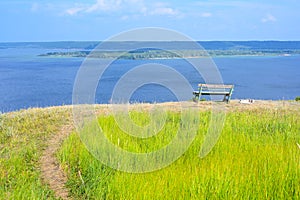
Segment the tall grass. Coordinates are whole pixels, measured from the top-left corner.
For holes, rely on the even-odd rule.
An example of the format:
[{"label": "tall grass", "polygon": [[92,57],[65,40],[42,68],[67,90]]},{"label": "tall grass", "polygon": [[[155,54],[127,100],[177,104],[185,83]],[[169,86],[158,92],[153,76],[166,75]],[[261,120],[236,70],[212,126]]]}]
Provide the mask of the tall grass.
[{"label": "tall grass", "polygon": [[[75,197],[79,199],[201,199],[299,199],[300,193],[300,151],[296,144],[300,142],[300,113],[287,111],[252,110],[231,112],[227,114],[226,121],[222,134],[217,144],[207,157],[199,159],[199,153],[203,139],[206,133],[210,116],[210,112],[199,112],[200,120],[198,135],[186,153],[172,164],[165,168],[151,173],[135,174],[118,171],[104,165],[90,154],[80,140],[79,136],[75,132],[65,141],[58,155],[69,176],[68,186]],[[166,123],[157,136],[146,139],[139,139],[125,134],[119,127],[112,116],[100,116],[95,124],[99,123],[105,132],[107,137],[115,144],[130,151],[141,152],[149,152],[168,144],[172,139],[180,123],[180,114],[169,112],[166,118]],[[143,126],[149,124],[148,113],[134,112],[130,115],[138,125]]]},{"label": "tall grass", "polygon": [[45,146],[45,142],[50,134],[58,132],[60,126],[69,118],[70,112],[65,109],[56,109],[31,109],[18,112],[0,115],[0,199],[55,199],[52,191],[47,186],[43,184],[40,178],[39,161],[42,151]]}]

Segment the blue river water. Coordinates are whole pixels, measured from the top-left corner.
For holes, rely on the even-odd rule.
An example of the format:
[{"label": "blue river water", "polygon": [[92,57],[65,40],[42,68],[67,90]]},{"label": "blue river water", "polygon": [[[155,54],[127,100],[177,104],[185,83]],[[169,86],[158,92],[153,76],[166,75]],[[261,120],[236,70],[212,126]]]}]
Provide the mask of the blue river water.
[{"label": "blue river water", "polygon": [[[37,55],[44,53],[56,51],[53,49],[26,48],[10,48],[0,49],[0,112],[6,112],[33,107],[41,107],[72,104],[72,96],[73,86],[77,72],[85,58],[42,57]],[[234,84],[235,88],[232,99],[243,99],[245,98],[279,100],[293,99],[297,96],[300,96],[300,55],[294,55],[292,56],[273,56],[217,57],[213,59],[221,74],[225,84]],[[163,59],[161,60],[118,60],[105,72],[96,92],[95,103],[109,103],[115,85],[122,75],[135,66],[141,65],[147,63],[159,63],[174,68],[188,80],[195,90],[198,84],[204,80],[190,67],[183,60],[177,59]],[[176,101],[175,95],[167,88],[160,85],[152,84],[148,84],[143,86],[133,93],[130,100],[133,102],[157,102]],[[186,96],[186,100],[192,99],[192,95]]]}]

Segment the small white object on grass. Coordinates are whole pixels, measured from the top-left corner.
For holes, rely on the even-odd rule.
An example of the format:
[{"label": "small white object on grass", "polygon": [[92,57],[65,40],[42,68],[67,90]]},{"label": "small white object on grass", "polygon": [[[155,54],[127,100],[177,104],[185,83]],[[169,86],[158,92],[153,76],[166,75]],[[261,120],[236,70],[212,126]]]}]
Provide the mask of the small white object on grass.
[{"label": "small white object on grass", "polygon": [[238,102],[244,104],[250,104],[254,103],[254,100],[252,99],[242,99]]},{"label": "small white object on grass", "polygon": [[297,143],[297,145],[299,148],[300,150],[300,144]]}]

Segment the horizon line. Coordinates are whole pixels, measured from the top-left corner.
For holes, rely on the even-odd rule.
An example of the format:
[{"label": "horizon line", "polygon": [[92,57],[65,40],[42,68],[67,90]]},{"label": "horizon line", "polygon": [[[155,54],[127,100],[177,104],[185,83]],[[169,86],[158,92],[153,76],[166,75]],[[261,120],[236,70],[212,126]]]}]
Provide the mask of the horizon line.
[{"label": "horizon line", "polygon": [[[200,40],[186,41],[182,40],[166,41],[150,41],[152,40],[146,41],[131,41],[127,40],[129,41],[106,41],[109,42],[194,42],[192,41],[197,42],[300,42],[300,40]],[[48,43],[67,42],[104,42],[107,40],[55,40],[51,41],[0,41],[0,43],[39,43]]]}]

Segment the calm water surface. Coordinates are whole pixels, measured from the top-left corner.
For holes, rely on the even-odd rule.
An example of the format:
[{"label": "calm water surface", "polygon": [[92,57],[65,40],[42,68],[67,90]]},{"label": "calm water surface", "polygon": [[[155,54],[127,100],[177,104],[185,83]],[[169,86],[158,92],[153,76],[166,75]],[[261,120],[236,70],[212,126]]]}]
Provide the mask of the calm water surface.
[{"label": "calm water surface", "polygon": [[[36,55],[55,51],[55,49],[17,48],[9,48],[7,49],[0,49],[0,111],[5,112],[17,110],[30,107],[42,107],[67,104],[72,104],[72,96],[73,84],[78,70],[84,58],[68,58],[40,57]],[[224,57],[214,58],[214,61],[218,67],[225,83],[231,83],[236,86],[232,97],[239,99],[245,98],[266,99],[278,100],[279,99],[293,99],[297,96],[300,96],[300,56],[276,56],[272,57]],[[177,59],[169,60],[118,60],[106,71],[98,87],[96,94],[96,103],[109,103],[114,86],[122,75],[134,67],[146,63],[160,63],[172,67],[184,75],[196,90],[198,82],[203,82],[202,78],[195,73],[195,70],[184,61]],[[131,97],[131,101],[136,102],[155,102],[176,101],[175,95],[166,88],[158,85],[148,84],[135,91]],[[192,98],[192,94],[186,97],[186,101]]]}]

